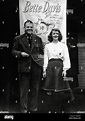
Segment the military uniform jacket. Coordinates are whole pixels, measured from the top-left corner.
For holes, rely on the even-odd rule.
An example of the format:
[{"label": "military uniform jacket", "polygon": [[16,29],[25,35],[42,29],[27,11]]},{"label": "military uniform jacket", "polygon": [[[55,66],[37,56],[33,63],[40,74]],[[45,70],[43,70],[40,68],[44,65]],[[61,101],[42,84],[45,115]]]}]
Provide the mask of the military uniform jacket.
[{"label": "military uniform jacket", "polygon": [[[31,49],[27,40],[26,34],[22,34],[24,35],[20,35],[14,38],[14,43],[12,51],[12,53],[18,60],[18,71],[21,72],[29,72],[31,68],[31,59],[33,59],[39,66],[43,66],[43,46],[41,38],[34,34],[32,37],[31,44]],[[21,52],[25,52],[29,54],[29,57],[23,57],[21,56]],[[42,57],[40,57],[41,54]]]}]

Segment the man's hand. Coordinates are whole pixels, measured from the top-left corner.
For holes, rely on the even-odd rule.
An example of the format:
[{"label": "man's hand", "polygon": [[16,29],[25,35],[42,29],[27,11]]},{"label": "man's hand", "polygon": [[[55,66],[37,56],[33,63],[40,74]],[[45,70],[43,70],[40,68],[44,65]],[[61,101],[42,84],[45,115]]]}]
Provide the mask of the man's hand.
[{"label": "man's hand", "polygon": [[24,57],[29,57],[29,54],[25,52],[21,52],[21,56]]}]

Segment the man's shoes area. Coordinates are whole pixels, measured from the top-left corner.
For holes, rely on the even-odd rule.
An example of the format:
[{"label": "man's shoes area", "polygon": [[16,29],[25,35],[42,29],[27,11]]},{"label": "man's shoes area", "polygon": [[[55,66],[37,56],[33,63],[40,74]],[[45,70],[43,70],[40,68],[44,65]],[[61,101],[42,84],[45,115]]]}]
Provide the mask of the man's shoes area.
[{"label": "man's shoes area", "polygon": [[39,108],[35,108],[31,109],[32,112],[36,112],[38,109]]},{"label": "man's shoes area", "polygon": [[21,110],[21,113],[27,113],[27,110]]},{"label": "man's shoes area", "polygon": [[38,108],[31,108],[30,111],[26,110],[21,110],[21,113],[27,113],[32,112],[34,112],[32,113],[37,112]]}]

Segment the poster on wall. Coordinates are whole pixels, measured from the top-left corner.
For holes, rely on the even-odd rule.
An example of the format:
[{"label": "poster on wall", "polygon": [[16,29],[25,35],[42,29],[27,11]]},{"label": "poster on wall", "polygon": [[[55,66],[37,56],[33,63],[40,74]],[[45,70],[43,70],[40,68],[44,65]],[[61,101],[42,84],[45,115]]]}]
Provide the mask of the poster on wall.
[{"label": "poster on wall", "polygon": [[48,36],[50,32],[52,29],[53,28],[58,28],[61,32],[63,37],[62,42],[65,43],[66,43],[66,8],[67,0],[19,0],[19,9],[20,25],[20,34],[23,34],[24,32],[23,26],[25,21],[28,19],[32,21],[33,21],[34,25],[34,32],[39,36],[42,38],[43,43],[48,43]]}]

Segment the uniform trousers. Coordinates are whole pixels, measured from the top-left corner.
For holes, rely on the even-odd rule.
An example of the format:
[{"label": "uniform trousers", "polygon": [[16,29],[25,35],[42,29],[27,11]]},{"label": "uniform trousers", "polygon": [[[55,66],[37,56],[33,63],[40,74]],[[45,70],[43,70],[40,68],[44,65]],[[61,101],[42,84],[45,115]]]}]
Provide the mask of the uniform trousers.
[{"label": "uniform trousers", "polygon": [[38,104],[38,94],[40,81],[41,77],[42,67],[37,64],[37,63],[32,60],[31,61],[31,67],[30,72],[19,73],[19,77],[20,91],[20,100],[21,110],[29,110],[30,109],[31,110],[37,108]]}]

